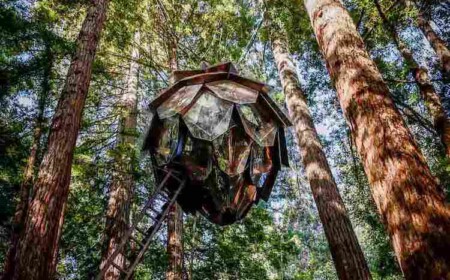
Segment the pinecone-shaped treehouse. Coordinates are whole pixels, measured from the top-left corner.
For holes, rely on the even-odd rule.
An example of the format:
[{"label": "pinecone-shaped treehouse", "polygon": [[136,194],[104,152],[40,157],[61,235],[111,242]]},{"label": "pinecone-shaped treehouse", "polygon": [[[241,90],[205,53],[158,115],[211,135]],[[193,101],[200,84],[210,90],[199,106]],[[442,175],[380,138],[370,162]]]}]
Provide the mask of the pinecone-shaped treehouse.
[{"label": "pinecone-shaped treehouse", "polygon": [[[199,212],[214,223],[222,225],[230,224],[245,217],[252,205],[262,199],[267,201],[272,190],[278,172],[282,165],[288,165],[284,128],[290,125],[289,120],[268,95],[268,88],[265,84],[239,76],[234,66],[229,62],[200,70],[184,71],[175,71],[171,78],[174,84],[162,92],[150,105],[154,115],[143,147],[150,152],[157,180],[160,182],[167,172],[173,172],[186,179],[186,184],[177,201],[184,211],[190,213]],[[172,178],[167,181],[166,186],[169,190],[174,189],[180,183]]]}]

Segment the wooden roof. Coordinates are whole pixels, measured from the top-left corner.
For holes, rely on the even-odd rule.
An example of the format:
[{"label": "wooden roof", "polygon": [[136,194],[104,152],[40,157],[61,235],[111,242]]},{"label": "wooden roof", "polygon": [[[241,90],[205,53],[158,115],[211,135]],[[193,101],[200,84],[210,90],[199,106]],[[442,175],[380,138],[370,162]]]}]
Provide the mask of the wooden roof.
[{"label": "wooden roof", "polygon": [[220,80],[230,80],[252,89],[257,90],[262,98],[261,99],[268,111],[272,112],[275,118],[285,127],[293,125],[288,117],[269,96],[269,86],[263,83],[247,78],[238,75],[238,72],[235,67],[231,62],[227,62],[220,64],[211,66],[204,69],[192,70],[174,71],[171,76],[171,80],[175,82],[173,85],[165,89],[151,102],[150,106],[152,109],[156,109],[174,93],[184,86],[209,83]]}]

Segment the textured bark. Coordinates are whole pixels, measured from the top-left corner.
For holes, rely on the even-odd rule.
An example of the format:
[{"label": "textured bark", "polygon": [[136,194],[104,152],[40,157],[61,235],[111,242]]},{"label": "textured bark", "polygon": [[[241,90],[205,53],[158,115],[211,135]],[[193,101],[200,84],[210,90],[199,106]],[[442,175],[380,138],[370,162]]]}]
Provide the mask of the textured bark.
[{"label": "textured bark", "polygon": [[183,226],[182,211],[178,204],[174,204],[169,212],[168,221],[168,232],[167,251],[169,258],[169,263],[168,268],[166,272],[166,280],[181,280],[182,278],[183,257],[182,238]]},{"label": "textured bark", "polygon": [[33,137],[30,152],[24,172],[23,176],[23,180],[20,187],[19,195],[19,199],[17,203],[12,223],[13,226],[11,238],[11,245],[7,256],[5,267],[5,271],[11,272],[14,271],[15,262],[9,262],[15,259],[14,258],[17,251],[18,242],[20,235],[24,228],[25,217],[28,207],[31,190],[34,180],[35,174],[35,170],[37,163],[37,156],[40,150],[40,144],[45,123],[44,115],[48,97],[51,89],[50,83],[53,60],[50,48],[46,46],[46,56],[47,62],[44,68],[43,79],[41,85],[41,90],[38,105],[38,114],[37,114],[33,132]]},{"label": "textured bark", "polygon": [[[56,234],[56,238],[54,238],[53,243],[53,247],[57,247],[62,233],[65,215],[65,211],[67,204],[67,202],[63,204],[62,209],[58,222],[58,230]],[[49,275],[56,275],[56,270],[59,259],[59,251],[57,250],[53,250],[53,253],[50,267],[54,270],[50,271]]]},{"label": "textured bark", "polygon": [[442,70],[446,75],[450,75],[450,51],[446,44],[432,28],[429,21],[424,18],[420,13],[417,19],[419,28],[420,28],[435,51],[439,59],[441,66]]},{"label": "textured bark", "polygon": [[450,279],[450,274],[450,216],[450,210],[445,203],[442,189],[431,173],[422,154],[396,108],[387,87],[374,63],[370,58],[348,12],[338,0],[304,0],[321,51],[325,59],[328,70],[335,85],[341,106],[367,175],[375,203],[390,236],[394,250],[406,279]]},{"label": "textured bark", "polygon": [[[130,64],[126,80],[126,86],[119,103],[121,107],[120,130],[117,141],[118,144],[115,153],[113,178],[110,190],[107,213],[105,234],[107,245],[102,257],[102,266],[115,251],[126,232],[129,223],[131,202],[134,185],[134,180],[133,173],[136,161],[135,155],[137,117],[137,100],[138,78],[139,66],[137,62],[139,58],[139,49],[135,47],[139,45],[140,37],[139,32],[135,32],[133,45]],[[104,279],[113,280],[120,279],[120,271],[111,265],[104,275]],[[116,257],[114,262],[124,268],[126,266],[123,252]]]},{"label": "textured bark", "polygon": [[[167,251],[169,259],[169,264],[166,273],[166,280],[181,280],[183,271],[183,251],[182,244],[183,220],[181,207],[175,203],[169,211],[168,220],[168,230]],[[172,72],[178,69],[177,54],[177,48],[176,39],[169,35],[167,41],[168,39],[169,68]],[[174,81],[169,81],[172,83]]]},{"label": "textured bark", "polygon": [[419,89],[420,94],[430,114],[433,121],[433,125],[435,130],[439,136],[444,147],[447,157],[450,157],[450,120],[447,116],[442,104],[441,100],[429,77],[428,71],[424,68],[419,66],[416,60],[415,60],[411,51],[401,39],[398,34],[394,25],[391,24],[384,13],[380,5],[378,0],[375,0],[374,2],[384,25],[390,33],[395,43],[415,80],[416,83]]},{"label": "textured bark", "polygon": [[108,0],[93,0],[82,26],[77,42],[76,52],[69,68],[65,84],[52,121],[47,149],[40,166],[37,179],[34,188],[34,193],[27,211],[24,230],[20,235],[17,253],[12,261],[16,263],[14,271],[8,272],[7,279],[54,279],[54,257],[58,247],[61,217],[68,195],[73,154],[78,133],[83,109],[89,86],[91,76],[92,66],[100,36],[105,20]]},{"label": "textured bark", "polygon": [[417,24],[436,53],[440,62],[442,71],[446,76],[450,75],[450,50],[446,44],[433,29],[430,23],[429,17],[424,14],[417,5],[416,1],[406,0],[402,0],[402,4],[407,8],[415,6],[419,11],[417,18]]},{"label": "textured bark", "polygon": [[290,116],[294,124],[303,164],[317,207],[324,229],[339,279],[372,279],[362,251],[352,227],[348,214],[338,190],[337,186],[329,166],[309,110],[305,96],[301,89],[293,63],[288,53],[286,39],[280,34],[272,34],[272,48],[283,88]]}]

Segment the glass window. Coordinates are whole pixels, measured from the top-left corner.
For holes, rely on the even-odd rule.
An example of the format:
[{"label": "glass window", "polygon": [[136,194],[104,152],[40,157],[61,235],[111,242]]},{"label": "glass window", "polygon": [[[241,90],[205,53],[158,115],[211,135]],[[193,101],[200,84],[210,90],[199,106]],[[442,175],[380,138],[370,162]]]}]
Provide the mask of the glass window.
[{"label": "glass window", "polygon": [[251,169],[250,170],[251,179],[256,186],[261,187],[263,186],[268,173],[272,170],[273,166],[271,149],[268,147],[261,148],[260,146],[256,145],[252,145]]},{"label": "glass window", "polygon": [[233,189],[234,198],[232,202],[232,206],[236,213],[236,219],[242,219],[249,209],[252,206],[256,199],[256,194],[257,194],[255,186],[247,183],[235,185]]},{"label": "glass window", "polygon": [[233,176],[238,174],[244,172],[248,158],[250,153],[251,145],[251,140],[246,134],[243,128],[235,125],[223,134],[213,141],[214,152],[219,168],[230,176]]},{"label": "glass window", "polygon": [[217,168],[213,168],[213,172],[210,175],[205,182],[205,187],[210,194],[213,200],[215,207],[218,212],[223,212],[225,208],[229,205],[229,191],[230,187],[229,182],[226,175],[220,172]]},{"label": "glass window", "polygon": [[208,91],[204,91],[198,99],[183,117],[188,128],[192,135],[197,138],[209,141],[211,141],[223,134],[228,130],[233,108],[233,103],[220,99],[216,97]]},{"label": "glass window", "polygon": [[174,116],[175,114],[179,113],[190,104],[203,85],[199,84],[197,85],[192,85],[183,87],[173,94],[164,102],[157,108],[157,112],[160,118],[163,119]]},{"label": "glass window", "polygon": [[254,103],[256,102],[258,95],[258,91],[244,86],[240,84],[227,80],[223,80],[219,81],[215,81],[207,84],[207,87],[221,98],[232,102],[241,104]]},{"label": "glass window", "polygon": [[155,138],[158,142],[157,141],[155,149],[157,154],[155,155],[158,165],[162,165],[168,163],[175,151],[178,143],[179,129],[179,119],[176,115],[175,117],[169,118],[163,120],[159,123],[159,127],[157,129],[159,135]]},{"label": "glass window", "polygon": [[189,177],[192,180],[198,181],[202,181],[206,179],[210,174],[212,169],[212,145],[209,143],[204,141],[193,139],[190,136],[186,137],[186,141],[182,155],[182,162],[184,167],[185,167]]},{"label": "glass window", "polygon": [[251,104],[252,105],[239,105],[238,110],[240,115],[246,132],[261,146],[273,146],[275,142],[277,130],[278,128],[276,124],[273,119],[266,117],[263,118],[263,115],[257,109],[255,105]]}]

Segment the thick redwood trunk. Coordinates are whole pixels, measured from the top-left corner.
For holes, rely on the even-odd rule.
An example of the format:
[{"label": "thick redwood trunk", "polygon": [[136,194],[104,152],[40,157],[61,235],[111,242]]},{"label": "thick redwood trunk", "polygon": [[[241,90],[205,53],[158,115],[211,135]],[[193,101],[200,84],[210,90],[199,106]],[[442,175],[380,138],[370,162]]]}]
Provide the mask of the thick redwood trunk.
[{"label": "thick redwood trunk", "polygon": [[398,34],[395,27],[389,22],[382,9],[378,0],[374,0],[374,2],[384,25],[388,30],[390,32],[393,39],[414,78],[419,89],[420,94],[432,118],[435,131],[437,132],[445,149],[447,157],[450,157],[450,120],[447,116],[442,104],[441,100],[429,77],[428,71],[424,68],[419,66],[416,60],[415,60],[411,51],[401,39]]},{"label": "thick redwood trunk", "polygon": [[350,16],[339,0],[305,0],[305,5],[330,75],[335,85],[340,103],[349,126],[369,181],[374,200],[389,233],[393,247],[406,279],[450,279],[450,220],[450,210],[444,201],[442,190],[433,176],[422,154],[396,108],[385,84],[378,70],[366,51],[362,39],[358,34]]},{"label": "thick redwood trunk", "polygon": [[[120,130],[117,141],[118,143],[115,153],[114,173],[112,183],[110,189],[105,233],[107,245],[102,257],[102,266],[115,251],[126,232],[129,221],[131,202],[134,185],[134,181],[133,174],[136,162],[135,153],[136,138],[137,116],[137,95],[139,66],[137,62],[139,58],[139,49],[133,46],[131,56],[132,58],[126,78],[126,86],[119,103],[121,107]],[[120,271],[111,265],[104,275],[104,279],[113,280],[120,279]],[[125,268],[125,257],[120,253],[113,262]],[[136,31],[133,45],[139,45],[139,32]]]},{"label": "thick redwood trunk", "polygon": [[51,88],[50,83],[53,60],[50,49],[47,45],[46,50],[46,56],[47,62],[44,69],[43,78],[41,85],[41,90],[38,105],[38,112],[33,132],[33,137],[30,152],[24,172],[23,176],[23,180],[20,187],[19,195],[19,199],[17,203],[12,223],[13,227],[11,239],[11,246],[8,252],[5,267],[6,272],[13,272],[15,263],[11,263],[17,251],[18,241],[21,233],[24,227],[25,217],[28,207],[32,185],[33,185],[35,174],[35,169],[37,164],[37,157],[40,150],[40,145],[45,123],[44,117],[48,96],[49,98]]},{"label": "thick redwood trunk", "polygon": [[286,39],[280,35],[273,34],[272,39],[272,48],[283,88],[290,116],[294,124],[303,164],[317,207],[324,229],[339,279],[371,279],[371,275],[348,216],[348,214],[340,195],[315,128],[311,114],[308,108],[306,98],[302,91],[298,81],[294,65],[288,53]]},{"label": "thick redwood trunk", "polygon": [[67,199],[69,187],[73,154],[78,133],[83,109],[89,86],[91,76],[92,66],[100,36],[106,17],[106,12],[108,0],[93,0],[91,6],[88,11],[77,41],[77,48],[68,71],[66,82],[56,109],[51,125],[47,149],[42,161],[34,188],[34,194],[25,218],[25,228],[19,239],[18,250],[12,261],[16,264],[13,271],[7,271],[8,279],[53,279],[53,275],[55,262],[53,261],[58,242],[61,216],[63,211],[63,207]]},{"label": "thick redwood trunk", "polygon": [[181,280],[182,278],[183,251],[182,244],[183,222],[182,211],[178,204],[172,206],[169,212],[168,221],[168,230],[167,251],[169,258],[169,263],[168,268],[166,272],[166,280]]},{"label": "thick redwood trunk", "polygon": [[426,19],[422,13],[418,13],[417,22],[419,27],[423,33],[436,53],[439,59],[443,73],[448,76],[450,75],[450,50],[446,44],[433,29],[430,24],[430,21]]},{"label": "thick redwood trunk", "polygon": [[47,59],[43,74],[43,79],[41,85],[41,91],[38,104],[38,113],[37,115],[33,133],[33,138],[30,152],[24,172],[23,180],[20,189],[20,193],[19,200],[17,205],[13,223],[16,227],[23,227],[23,220],[28,207],[29,198],[35,175],[35,168],[37,164],[37,156],[40,149],[40,144],[43,131],[45,124],[45,110],[47,106],[47,101],[51,93],[51,75],[53,63],[53,57],[49,45],[46,48],[46,59]]},{"label": "thick redwood trunk", "polygon": [[[167,251],[169,260],[169,264],[166,273],[166,280],[181,280],[182,278],[183,250],[182,246],[183,220],[181,207],[177,204],[174,204],[169,211],[168,220],[168,230]],[[178,69],[177,56],[177,48],[176,39],[169,35],[167,39],[169,42],[168,46],[169,62],[169,68],[172,72]],[[169,81],[172,83],[175,81]]]},{"label": "thick redwood trunk", "polygon": [[[63,207],[62,205],[62,209],[58,222],[58,230],[56,234],[56,238],[54,240],[53,247],[57,247],[62,233],[65,215],[65,211],[67,204],[68,203],[64,203]],[[52,261],[51,259],[51,263],[50,267],[54,270],[50,271],[49,275],[56,275],[57,270],[56,270],[59,259],[59,254],[58,250],[53,250]]]},{"label": "thick redwood trunk", "polygon": [[445,43],[432,28],[429,21],[423,18],[423,16],[419,14],[418,21],[418,25],[421,30],[424,34],[435,51],[438,57],[443,71],[445,75],[450,75],[450,51],[448,47],[447,47]]}]

